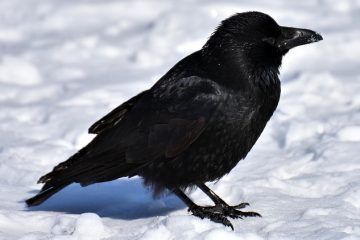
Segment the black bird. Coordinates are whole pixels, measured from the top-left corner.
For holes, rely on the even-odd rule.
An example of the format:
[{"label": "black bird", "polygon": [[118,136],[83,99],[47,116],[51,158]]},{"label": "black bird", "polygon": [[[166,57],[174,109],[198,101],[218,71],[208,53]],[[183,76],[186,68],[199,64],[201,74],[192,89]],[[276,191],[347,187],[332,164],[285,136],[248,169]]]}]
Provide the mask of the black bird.
[{"label": "black bird", "polygon": [[[310,30],[279,26],[270,16],[259,12],[247,12],[236,14],[222,21],[203,47],[180,61],[172,68],[151,88],[142,92],[120,105],[89,128],[89,133],[98,134],[89,144],[65,161],[54,167],[53,171],[40,178],[38,182],[45,184],[39,193],[25,202],[30,206],[38,205],[63,188],[72,183],[79,183],[83,186],[112,180],[123,177],[141,176],[147,186],[151,187],[155,195],[168,191],[177,195],[189,208],[193,215],[224,224],[233,228],[227,217],[236,218],[261,215],[254,212],[244,212],[239,210],[249,205],[245,202],[235,206],[230,206],[206,186],[205,182],[217,180],[231,171],[242,158],[243,160],[257,140],[277,106],[280,95],[279,69],[284,55],[293,47],[323,40],[320,34]],[[210,207],[198,206],[184,194],[185,189],[197,186],[208,195],[215,205]]]}]

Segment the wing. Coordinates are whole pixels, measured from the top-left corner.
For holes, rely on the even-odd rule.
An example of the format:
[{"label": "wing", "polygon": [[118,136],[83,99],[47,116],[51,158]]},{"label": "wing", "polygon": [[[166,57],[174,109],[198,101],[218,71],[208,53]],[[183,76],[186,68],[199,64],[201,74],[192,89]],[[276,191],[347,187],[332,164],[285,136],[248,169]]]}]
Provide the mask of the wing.
[{"label": "wing", "polygon": [[147,91],[143,91],[137,95],[122,104],[113,110],[102,118],[96,122],[89,128],[88,132],[94,134],[98,134],[102,132],[110,127],[112,127],[119,123],[123,118],[133,107],[138,101]]},{"label": "wing", "polygon": [[126,162],[131,163],[137,163],[150,162],[161,157],[169,158],[173,158],[185,151],[204,131],[208,127],[214,113],[216,112],[224,97],[222,88],[213,81],[195,76],[178,79],[173,79],[166,81],[160,81],[137,101],[127,113],[125,117],[111,118],[111,123],[121,122],[112,126],[111,131],[106,131],[96,137],[91,145],[94,146],[93,152],[116,152],[116,149],[125,149]]}]

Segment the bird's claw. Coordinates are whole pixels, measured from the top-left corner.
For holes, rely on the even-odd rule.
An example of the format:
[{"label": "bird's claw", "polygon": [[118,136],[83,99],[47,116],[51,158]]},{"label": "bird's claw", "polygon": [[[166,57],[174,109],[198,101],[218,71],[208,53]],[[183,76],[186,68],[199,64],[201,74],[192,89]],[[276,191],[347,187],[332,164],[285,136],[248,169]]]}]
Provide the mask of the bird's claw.
[{"label": "bird's claw", "polygon": [[233,231],[234,229],[234,228],[232,224],[226,217],[226,216],[220,213],[210,211],[205,207],[195,206],[193,207],[188,209],[188,211],[192,213],[192,215],[196,216],[202,219],[206,218],[214,222],[223,224],[225,226],[230,227]]},{"label": "bird's claw", "polygon": [[262,217],[259,213],[253,212],[246,212],[240,211],[237,209],[242,209],[249,205],[249,203],[242,203],[234,206],[224,205],[222,207],[224,215],[228,216],[232,218],[238,218],[243,219],[243,217]]},{"label": "bird's claw", "polygon": [[245,212],[234,209],[230,211],[229,211],[227,215],[228,216],[232,218],[238,218],[243,219],[243,217],[262,217],[259,213],[253,212]]},{"label": "bird's claw", "polygon": [[232,230],[234,230],[233,226],[229,220],[226,218],[229,217],[234,219],[238,218],[243,219],[243,217],[260,217],[262,216],[258,213],[254,212],[243,212],[236,209],[240,209],[244,208],[250,205],[247,203],[243,203],[234,206],[230,206],[226,204],[218,204],[214,206],[207,207],[203,207],[195,205],[187,210],[193,214],[193,215],[198,217],[202,219],[207,218],[212,221],[218,223],[220,223],[226,226],[231,227]]},{"label": "bird's claw", "polygon": [[230,206],[226,204],[221,203],[214,206],[207,207],[203,207],[208,210],[206,211],[211,211],[217,213],[219,213],[225,216],[233,218],[238,218],[242,219],[244,217],[260,217],[262,216],[258,213],[254,212],[246,212],[240,211],[237,209],[242,209],[249,205],[249,203],[242,203],[234,206]]}]

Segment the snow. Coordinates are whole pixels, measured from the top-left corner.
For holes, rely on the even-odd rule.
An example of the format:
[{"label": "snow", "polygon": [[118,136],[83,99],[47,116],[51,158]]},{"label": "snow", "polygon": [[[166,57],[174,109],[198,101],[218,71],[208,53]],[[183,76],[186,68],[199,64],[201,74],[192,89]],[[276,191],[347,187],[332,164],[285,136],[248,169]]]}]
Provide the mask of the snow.
[{"label": "snow", "polygon": [[[20,0],[1,0],[0,6],[0,239],[38,240],[43,239],[231,239],[272,239],[276,240],[311,239],[347,240],[360,238],[360,166],[359,157],[360,135],[360,40],[360,0],[276,1],[195,0],[177,1],[153,0],[149,1],[83,0],[78,1]],[[207,184],[229,203],[250,202],[249,210],[260,212],[263,217],[232,221],[235,231],[218,224],[190,216],[184,204],[173,195],[154,200],[139,178],[123,179],[82,188],[74,183],[39,207],[27,209],[23,200],[33,195],[41,188],[36,183],[37,179],[91,140],[93,136],[87,134],[87,128],[106,113],[126,99],[149,87],[176,62],[202,45],[219,22],[233,13],[256,9],[268,13],[282,25],[309,28],[321,33],[325,41],[293,49],[284,59],[281,70],[282,94],[278,109],[259,140],[246,159],[218,182]],[[211,203],[201,191],[197,190],[189,194],[199,205]]]},{"label": "snow", "polygon": [[40,75],[36,67],[30,63],[22,59],[18,59],[13,57],[7,56],[3,56],[0,65],[0,82],[11,84],[21,85],[26,86],[30,86],[39,84],[42,80]]}]

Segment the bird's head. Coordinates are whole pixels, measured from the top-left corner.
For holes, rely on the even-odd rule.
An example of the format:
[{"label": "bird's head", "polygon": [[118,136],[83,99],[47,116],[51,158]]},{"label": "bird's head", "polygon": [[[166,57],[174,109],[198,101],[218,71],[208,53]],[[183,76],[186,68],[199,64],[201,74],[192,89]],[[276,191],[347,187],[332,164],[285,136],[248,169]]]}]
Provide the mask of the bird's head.
[{"label": "bird's head", "polygon": [[306,29],[281,26],[277,24],[275,20],[268,15],[260,12],[246,12],[236,14],[222,21],[221,23],[209,39],[203,49],[208,51],[215,58],[219,58],[222,62],[226,61],[229,66],[234,65],[234,67],[240,68],[247,64],[251,64],[257,68],[266,67],[270,66],[277,69],[280,67],[282,58],[290,49],[298,46],[315,42],[322,40],[322,36],[314,31]]}]

